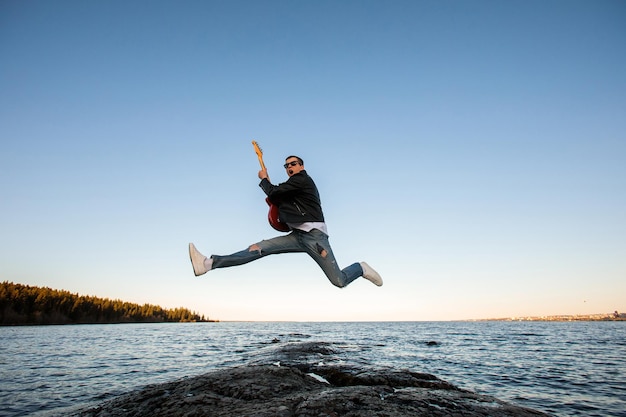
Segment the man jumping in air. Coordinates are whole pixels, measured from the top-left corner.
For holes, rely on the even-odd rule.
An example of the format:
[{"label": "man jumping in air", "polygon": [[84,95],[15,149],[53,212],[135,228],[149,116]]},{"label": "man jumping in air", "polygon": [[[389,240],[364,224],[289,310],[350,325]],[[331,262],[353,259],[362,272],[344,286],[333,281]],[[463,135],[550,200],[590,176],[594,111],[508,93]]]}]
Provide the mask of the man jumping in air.
[{"label": "man jumping in air", "polygon": [[338,266],[330,245],[318,190],[313,180],[306,172],[303,160],[296,156],[288,156],[284,165],[289,177],[286,182],[274,185],[269,181],[267,170],[262,168],[257,175],[261,179],[260,186],[273,204],[278,206],[280,221],[288,226],[290,230],[289,234],[258,242],[241,251],[226,256],[214,255],[206,257],[197,250],[193,243],[189,243],[189,253],[195,276],[200,276],[213,269],[241,265],[269,255],[285,253],[305,252],[315,260],[333,285],[343,288],[359,277],[363,277],[378,286],[382,286],[383,282],[379,274],[365,262],[354,263],[341,270]]}]

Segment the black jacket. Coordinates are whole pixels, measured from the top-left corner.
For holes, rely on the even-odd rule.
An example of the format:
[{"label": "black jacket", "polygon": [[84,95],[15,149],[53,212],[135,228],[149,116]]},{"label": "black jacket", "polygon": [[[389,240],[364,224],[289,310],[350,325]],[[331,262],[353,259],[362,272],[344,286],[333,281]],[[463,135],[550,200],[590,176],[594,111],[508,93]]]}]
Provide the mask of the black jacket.
[{"label": "black jacket", "polygon": [[259,184],[272,203],[278,205],[279,209],[279,218],[281,222],[286,223],[324,222],[324,218],[319,195],[317,188],[312,178],[304,170],[292,176],[285,182],[278,185],[271,184],[267,179],[263,179]]}]

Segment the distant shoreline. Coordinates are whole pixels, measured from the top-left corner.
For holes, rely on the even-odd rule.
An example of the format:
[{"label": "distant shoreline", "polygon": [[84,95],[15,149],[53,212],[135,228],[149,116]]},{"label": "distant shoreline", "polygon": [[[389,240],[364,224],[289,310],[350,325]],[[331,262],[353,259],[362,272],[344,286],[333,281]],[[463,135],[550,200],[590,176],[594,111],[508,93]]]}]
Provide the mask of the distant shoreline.
[{"label": "distant shoreline", "polygon": [[499,318],[477,319],[465,320],[468,321],[529,321],[552,322],[584,321],[626,321],[626,314],[616,312],[609,314],[577,315],[566,315],[544,316],[533,316],[519,317]]},{"label": "distant shoreline", "polygon": [[[626,317],[609,317],[597,318],[582,316],[549,316],[547,317],[522,317],[500,318],[478,319],[454,320],[429,320],[424,322],[439,322],[443,323],[450,322],[626,322]],[[301,321],[291,321],[287,320],[283,321],[274,320],[268,321],[238,320],[212,320],[192,321],[178,322],[156,321],[120,322],[114,322],[106,323],[102,322],[92,323],[49,323],[45,324],[39,323],[0,324],[0,327],[48,326],[98,325],[140,324],[155,324],[174,323],[178,324],[195,323],[297,323]],[[398,322],[415,323],[423,322],[418,320],[398,321],[391,320],[389,321],[371,322],[374,323],[394,323]],[[359,323],[359,321],[347,321],[344,323]],[[345,322],[343,321],[331,321],[328,323]],[[316,321],[306,321],[302,323],[315,322]]]},{"label": "distant shoreline", "polygon": [[0,283],[0,325],[54,325],[79,324],[155,323],[170,322],[209,322],[214,320],[182,307],[172,309],[150,304],[140,304],[105,298],[75,294],[65,290],[57,290],[46,287],[31,286],[4,281]]}]

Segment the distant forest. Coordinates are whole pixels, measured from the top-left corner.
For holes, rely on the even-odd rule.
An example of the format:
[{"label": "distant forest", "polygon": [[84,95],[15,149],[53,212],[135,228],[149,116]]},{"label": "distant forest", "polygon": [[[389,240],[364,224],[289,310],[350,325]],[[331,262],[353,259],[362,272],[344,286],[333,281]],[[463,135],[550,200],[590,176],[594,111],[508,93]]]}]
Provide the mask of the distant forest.
[{"label": "distant forest", "polygon": [[213,321],[185,308],[167,309],[158,306],[147,304],[141,305],[122,301],[99,298],[91,296],[82,296],[62,290],[55,290],[48,288],[16,284],[5,281],[0,284],[0,325],[36,325],[59,324],[96,324],[119,323],[172,322],[204,322]]}]

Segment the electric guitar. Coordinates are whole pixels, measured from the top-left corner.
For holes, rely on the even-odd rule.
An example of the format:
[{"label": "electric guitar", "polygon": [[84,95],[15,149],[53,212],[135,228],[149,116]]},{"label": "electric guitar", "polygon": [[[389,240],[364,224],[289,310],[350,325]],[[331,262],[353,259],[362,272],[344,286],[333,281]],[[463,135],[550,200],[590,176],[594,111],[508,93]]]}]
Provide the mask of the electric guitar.
[{"label": "electric guitar", "polygon": [[[279,213],[278,206],[270,201],[269,196],[265,200],[269,207],[268,220],[270,224],[275,230],[283,232],[287,232],[291,229],[287,225],[279,220]],[[262,157],[263,153],[261,149],[256,141],[252,141],[255,151],[262,169],[266,170]]]}]

